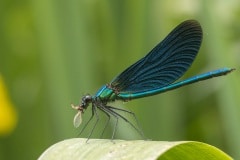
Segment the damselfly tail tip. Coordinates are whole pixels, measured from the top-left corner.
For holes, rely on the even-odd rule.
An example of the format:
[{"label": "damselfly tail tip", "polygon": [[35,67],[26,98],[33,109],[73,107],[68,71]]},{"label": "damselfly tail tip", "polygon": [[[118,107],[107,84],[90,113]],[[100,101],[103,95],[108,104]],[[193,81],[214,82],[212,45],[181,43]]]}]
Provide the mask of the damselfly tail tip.
[{"label": "damselfly tail tip", "polygon": [[230,68],[228,72],[225,73],[227,74],[232,72],[237,69],[235,68]]},{"label": "damselfly tail tip", "polygon": [[220,75],[226,75],[230,73],[235,70],[237,69],[234,68],[223,68],[222,70],[222,74]]}]

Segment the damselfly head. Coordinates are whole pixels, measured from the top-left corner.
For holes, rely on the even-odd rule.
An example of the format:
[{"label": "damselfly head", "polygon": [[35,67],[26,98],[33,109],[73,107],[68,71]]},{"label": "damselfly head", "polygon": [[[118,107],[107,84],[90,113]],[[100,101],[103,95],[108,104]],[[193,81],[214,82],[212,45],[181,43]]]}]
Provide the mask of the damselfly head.
[{"label": "damselfly head", "polygon": [[82,98],[81,107],[84,109],[86,109],[88,106],[90,102],[91,104],[92,100],[92,96],[87,94],[88,95],[86,95]]}]

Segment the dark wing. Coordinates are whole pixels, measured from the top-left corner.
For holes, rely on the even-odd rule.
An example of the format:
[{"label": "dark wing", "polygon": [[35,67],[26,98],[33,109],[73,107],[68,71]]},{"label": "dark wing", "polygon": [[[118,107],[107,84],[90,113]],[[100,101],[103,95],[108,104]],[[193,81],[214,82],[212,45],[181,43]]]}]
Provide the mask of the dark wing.
[{"label": "dark wing", "polygon": [[115,78],[110,84],[111,87],[119,92],[125,92],[134,93],[139,92],[148,91],[166,86],[172,83],[182,76],[187,70],[190,66],[194,60],[197,54],[201,44],[202,38],[202,30],[200,25],[197,21],[193,20],[188,20],[183,22],[179,25],[161,42],[154,48],[144,57],[132,65]]}]

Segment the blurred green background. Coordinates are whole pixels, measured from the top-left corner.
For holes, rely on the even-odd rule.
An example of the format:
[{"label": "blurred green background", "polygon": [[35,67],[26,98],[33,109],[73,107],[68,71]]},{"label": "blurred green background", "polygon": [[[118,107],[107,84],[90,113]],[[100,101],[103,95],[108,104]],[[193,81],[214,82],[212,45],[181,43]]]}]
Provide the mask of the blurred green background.
[{"label": "blurred green background", "polygon": [[[78,104],[82,96],[87,93],[93,94],[103,85],[109,82],[124,69],[142,57],[167,35],[173,28],[186,19],[196,19],[201,23],[204,33],[203,43],[198,56],[192,66],[183,78],[188,77],[211,70],[223,67],[231,67],[239,69],[240,57],[240,1],[236,0],[222,1],[215,0],[211,1],[205,0],[200,1],[182,0],[177,1],[169,0],[101,0],[71,0],[67,1],[61,0],[0,0],[0,7],[0,155],[0,159],[35,159],[49,146],[61,140],[77,137],[80,130],[73,127],[72,121],[76,111],[69,107],[71,103]],[[235,158],[240,158],[240,99],[239,70],[236,71],[225,77],[220,77],[181,88],[167,93],[126,103],[118,102],[112,105],[117,107],[129,109],[135,113],[146,136],[151,140],[172,141],[193,140],[207,143],[216,146]],[[116,139],[141,139],[137,132],[124,122],[119,122]],[[101,116],[100,123],[91,138],[99,138],[107,117]],[[103,138],[110,138],[114,121],[112,121]],[[90,107],[83,117],[83,122],[87,121],[91,113]],[[92,123],[88,128],[81,137],[87,137],[92,125]]]}]

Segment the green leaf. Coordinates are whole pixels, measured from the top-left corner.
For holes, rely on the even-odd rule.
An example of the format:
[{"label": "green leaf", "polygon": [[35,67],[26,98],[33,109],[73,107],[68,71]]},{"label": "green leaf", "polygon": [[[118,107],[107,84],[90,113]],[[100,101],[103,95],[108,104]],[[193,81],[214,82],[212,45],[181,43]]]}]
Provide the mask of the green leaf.
[{"label": "green leaf", "polygon": [[138,140],[131,141],[119,140],[94,139],[89,139],[89,140],[81,138],[75,138],[62,141],[53,145],[46,150],[39,158],[39,160],[66,159],[87,159],[95,160],[99,159],[110,160],[116,159],[133,160],[145,160],[143,159],[154,160],[156,159],[161,160],[199,160],[197,159],[206,160],[231,160],[232,158],[217,148],[207,144],[199,142],[189,141],[180,141],[174,142],[160,141]]}]

